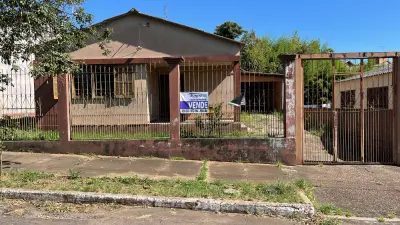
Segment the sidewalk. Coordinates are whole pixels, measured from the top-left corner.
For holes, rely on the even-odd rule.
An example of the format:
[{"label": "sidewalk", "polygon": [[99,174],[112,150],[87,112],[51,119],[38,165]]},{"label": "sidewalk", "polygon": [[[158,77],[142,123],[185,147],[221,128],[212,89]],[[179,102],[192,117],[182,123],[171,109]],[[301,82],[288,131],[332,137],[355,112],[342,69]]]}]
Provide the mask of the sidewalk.
[{"label": "sidewalk", "polygon": [[[390,213],[393,213],[400,217],[400,182],[399,178],[400,167],[391,166],[373,165],[309,166],[297,166],[293,167],[283,166],[281,170],[275,165],[219,162],[208,162],[207,181],[220,180],[264,182],[274,182],[278,180],[294,180],[299,178],[309,180],[314,184],[316,201],[321,204],[332,204],[344,210],[350,210],[355,216],[376,217],[384,217]],[[201,161],[159,159],[155,158],[135,158],[127,157],[123,158],[103,156],[64,155],[58,154],[24,153],[4,152],[3,157],[3,165],[4,171],[21,170],[31,170],[62,174],[67,174],[70,169],[81,172],[83,176],[132,176],[147,177],[153,179],[169,178],[174,179],[195,179],[199,176],[202,165]]]},{"label": "sidewalk", "polygon": [[[173,160],[154,158],[115,157],[103,156],[63,155],[57,154],[29,153],[3,152],[3,167],[4,171],[21,170],[30,170],[61,174],[67,174],[69,170],[80,171],[83,176],[131,176],[136,175],[140,177],[146,177],[154,179],[172,178],[187,179],[196,179],[200,173],[202,166],[202,161],[178,160]],[[225,163],[221,162],[208,162],[208,170],[207,179],[211,181],[214,180],[232,180],[264,182],[269,181],[273,182],[279,179],[283,179],[285,175],[280,169],[273,165],[259,164]]]}]

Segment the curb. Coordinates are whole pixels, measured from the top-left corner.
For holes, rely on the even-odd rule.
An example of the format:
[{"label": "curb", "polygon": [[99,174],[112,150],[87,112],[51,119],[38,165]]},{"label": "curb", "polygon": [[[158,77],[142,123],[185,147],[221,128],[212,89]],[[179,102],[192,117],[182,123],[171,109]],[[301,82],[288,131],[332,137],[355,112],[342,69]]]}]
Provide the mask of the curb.
[{"label": "curb", "polygon": [[[354,217],[356,216],[348,217],[342,216],[326,215],[327,218],[335,218],[344,221],[355,221],[372,222],[378,222],[378,220],[377,218],[367,217]],[[392,218],[394,219],[387,218],[383,218],[386,220],[383,222],[400,222],[400,219],[398,218]]]},{"label": "curb", "polygon": [[315,214],[315,210],[312,204],[300,204],[278,203],[259,202],[239,201],[227,201],[210,199],[196,198],[172,198],[153,196],[127,195],[123,194],[103,194],[87,192],[73,192],[51,191],[12,189],[0,189],[0,197],[12,199],[34,200],[45,201],[52,201],[66,203],[110,203],[134,206],[156,207],[173,208],[206,211],[230,213],[241,213],[259,215],[290,216],[294,214],[306,217],[311,217]]}]

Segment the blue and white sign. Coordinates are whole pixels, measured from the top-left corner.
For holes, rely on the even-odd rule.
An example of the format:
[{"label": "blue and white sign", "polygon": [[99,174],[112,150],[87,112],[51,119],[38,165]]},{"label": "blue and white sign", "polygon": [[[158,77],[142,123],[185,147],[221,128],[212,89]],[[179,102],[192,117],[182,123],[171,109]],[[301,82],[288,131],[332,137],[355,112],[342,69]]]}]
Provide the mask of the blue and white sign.
[{"label": "blue and white sign", "polygon": [[195,113],[208,113],[208,92],[181,92],[180,95],[180,113],[184,114]]}]

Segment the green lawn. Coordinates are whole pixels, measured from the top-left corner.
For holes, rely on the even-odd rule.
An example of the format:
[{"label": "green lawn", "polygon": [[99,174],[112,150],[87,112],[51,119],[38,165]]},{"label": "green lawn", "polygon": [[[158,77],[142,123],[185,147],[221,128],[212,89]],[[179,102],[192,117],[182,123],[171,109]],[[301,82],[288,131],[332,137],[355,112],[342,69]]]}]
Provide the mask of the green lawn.
[{"label": "green lawn", "polygon": [[[112,193],[142,195],[176,197],[195,197],[219,199],[246,200],[259,200],[269,202],[302,203],[302,200],[298,193],[299,188],[295,183],[280,181],[272,183],[231,182],[223,181],[207,182],[200,179],[196,180],[160,180],[144,179],[136,177],[82,177],[79,172],[74,171],[70,171],[68,176],[59,176],[48,173],[20,171],[16,172],[5,173],[0,182],[0,187],[7,188],[17,188],[41,190],[76,191],[106,193]],[[233,192],[227,192],[226,189],[237,190]]]}]

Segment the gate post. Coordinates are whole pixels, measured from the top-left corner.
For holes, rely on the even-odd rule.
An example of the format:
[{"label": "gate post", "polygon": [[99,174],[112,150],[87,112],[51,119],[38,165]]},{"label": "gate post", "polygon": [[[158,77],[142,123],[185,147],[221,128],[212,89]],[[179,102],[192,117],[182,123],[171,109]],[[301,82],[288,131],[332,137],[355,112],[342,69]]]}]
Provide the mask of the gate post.
[{"label": "gate post", "polygon": [[286,55],[281,57],[284,63],[285,67],[285,133],[285,137],[289,139],[293,139],[294,143],[290,150],[295,154],[295,164],[303,164],[303,131],[304,127],[303,114],[303,79],[302,62],[298,55]]},{"label": "gate post", "polygon": [[180,66],[179,64],[183,61],[183,57],[167,57],[163,59],[168,63],[169,67],[169,82],[170,112],[170,140],[180,140]]},{"label": "gate post", "polygon": [[400,133],[400,103],[399,105],[400,99],[400,87],[399,83],[400,67],[400,57],[394,57],[393,60],[393,72],[392,76],[393,96],[393,119],[394,123],[393,136],[393,160],[394,164],[400,166],[400,137],[399,139]]}]

